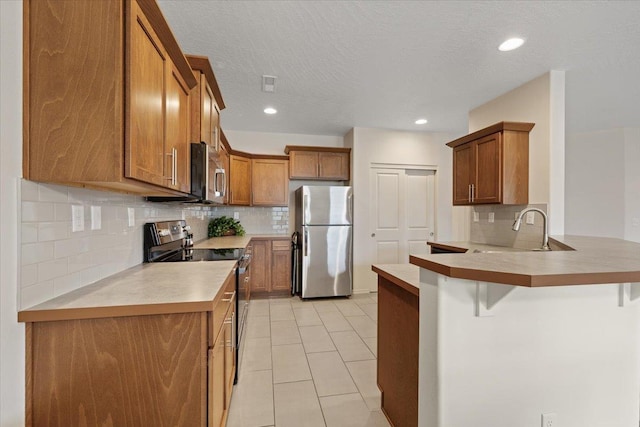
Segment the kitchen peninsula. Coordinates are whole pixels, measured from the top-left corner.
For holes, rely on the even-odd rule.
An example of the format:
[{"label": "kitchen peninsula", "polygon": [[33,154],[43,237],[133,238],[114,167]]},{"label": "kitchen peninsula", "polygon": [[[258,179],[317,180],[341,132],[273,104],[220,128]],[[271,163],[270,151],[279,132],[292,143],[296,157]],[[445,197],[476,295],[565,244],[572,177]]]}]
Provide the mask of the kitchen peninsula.
[{"label": "kitchen peninsula", "polygon": [[[640,384],[640,310],[639,295],[640,269],[640,244],[616,239],[573,236],[561,236],[554,239],[555,243],[575,250],[543,252],[466,253],[411,256],[410,262],[420,268],[419,291],[419,420],[418,425],[426,427],[459,427],[475,425],[538,427],[543,414],[556,414],[563,427],[606,426],[630,426],[638,423]],[[396,281],[386,266],[374,266],[386,271],[384,278],[392,283],[407,282],[398,275]]]}]

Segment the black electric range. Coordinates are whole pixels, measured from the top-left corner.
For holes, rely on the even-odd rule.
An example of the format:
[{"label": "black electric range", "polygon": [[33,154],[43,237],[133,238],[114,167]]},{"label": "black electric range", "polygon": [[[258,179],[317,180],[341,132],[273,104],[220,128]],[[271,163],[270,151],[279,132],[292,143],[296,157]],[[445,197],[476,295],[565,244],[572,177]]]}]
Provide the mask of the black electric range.
[{"label": "black electric range", "polygon": [[183,219],[159,222],[145,223],[144,228],[144,262],[203,262],[232,260],[238,262],[235,269],[236,293],[236,316],[234,316],[235,328],[236,377],[233,383],[237,382],[239,367],[238,355],[248,309],[249,296],[248,281],[248,270],[251,258],[251,254],[245,253],[245,248],[203,249],[194,249],[193,244],[193,235],[190,228]]}]

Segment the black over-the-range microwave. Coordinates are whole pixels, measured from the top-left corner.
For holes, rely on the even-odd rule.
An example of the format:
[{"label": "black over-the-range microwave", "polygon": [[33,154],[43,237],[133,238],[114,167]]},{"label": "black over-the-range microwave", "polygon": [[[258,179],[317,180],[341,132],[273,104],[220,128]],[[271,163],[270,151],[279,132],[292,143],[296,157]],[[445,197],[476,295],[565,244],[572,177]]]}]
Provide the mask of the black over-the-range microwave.
[{"label": "black over-the-range microwave", "polygon": [[216,150],[204,142],[190,144],[191,169],[190,173],[191,185],[189,196],[165,197],[147,197],[147,201],[160,202],[174,201],[178,202],[211,203],[223,204],[225,195],[227,190],[226,185],[226,172],[223,165],[220,164],[219,157]]}]

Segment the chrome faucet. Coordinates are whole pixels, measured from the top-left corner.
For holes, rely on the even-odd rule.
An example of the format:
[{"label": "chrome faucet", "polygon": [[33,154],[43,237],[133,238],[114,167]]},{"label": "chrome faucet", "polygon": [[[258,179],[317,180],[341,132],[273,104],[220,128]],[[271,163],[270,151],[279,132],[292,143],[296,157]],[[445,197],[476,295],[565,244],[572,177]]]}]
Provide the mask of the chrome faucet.
[{"label": "chrome faucet", "polygon": [[543,210],[536,208],[524,208],[520,213],[518,217],[515,221],[512,228],[515,231],[519,231],[521,225],[522,219],[526,213],[531,211],[540,213],[543,218],[543,240],[541,250],[545,251],[549,251],[551,250],[548,243],[548,219],[547,215]]}]

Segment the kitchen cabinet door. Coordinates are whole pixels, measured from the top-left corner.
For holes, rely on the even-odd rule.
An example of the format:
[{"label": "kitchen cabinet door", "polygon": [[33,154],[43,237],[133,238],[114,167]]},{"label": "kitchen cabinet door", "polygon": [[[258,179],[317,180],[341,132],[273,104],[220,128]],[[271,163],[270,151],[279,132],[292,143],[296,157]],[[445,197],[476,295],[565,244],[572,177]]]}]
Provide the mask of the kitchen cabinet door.
[{"label": "kitchen cabinet door", "polygon": [[500,122],[446,144],[453,148],[453,205],[495,204],[528,204],[529,144],[529,133],[534,126],[534,123],[508,122]]},{"label": "kitchen cabinet door", "polygon": [[157,37],[155,32],[135,1],[132,1],[131,6],[133,16],[131,21],[130,66],[129,84],[130,94],[130,119],[129,136],[126,140],[126,176],[149,183],[164,186],[168,185],[164,175],[165,167],[165,87],[167,67],[167,55]]},{"label": "kitchen cabinet door", "polygon": [[349,153],[339,152],[318,152],[318,174],[319,178],[330,180],[342,180],[347,181],[350,177],[350,157]]},{"label": "kitchen cabinet door", "polygon": [[200,106],[201,104],[200,140],[210,146],[214,146],[214,117],[213,112],[215,103],[213,93],[208,83],[204,74],[201,74],[200,83]]},{"label": "kitchen cabinet door", "polygon": [[228,311],[224,326],[224,346],[225,344],[224,367],[225,393],[225,411],[229,410],[236,368],[235,327],[236,318],[235,303],[235,299],[234,299]]},{"label": "kitchen cabinet door", "polygon": [[251,292],[268,292],[270,288],[270,257],[271,253],[270,242],[269,240],[252,240],[251,280]]},{"label": "kitchen cabinet door", "polygon": [[166,97],[166,159],[165,170],[169,172],[167,179],[170,188],[186,193],[190,192],[190,120],[189,89],[186,84],[173,65],[169,60],[170,66]]},{"label": "kitchen cabinet door", "polygon": [[229,188],[229,205],[242,205],[249,206],[251,202],[251,159],[245,157],[234,155],[230,155],[229,180],[230,187]]},{"label": "kitchen cabinet door", "polygon": [[453,200],[453,205],[466,205],[471,203],[471,187],[473,176],[475,177],[473,148],[471,143],[461,146],[455,147],[453,153],[453,185],[454,189]]},{"label": "kitchen cabinet door", "polygon": [[208,426],[221,427],[223,422],[225,409],[225,353],[224,334],[221,334],[215,345],[209,349],[208,360],[209,371],[208,374]]},{"label": "kitchen cabinet door", "polygon": [[290,157],[290,179],[314,179],[318,178],[318,153],[311,151],[292,151],[289,153]]},{"label": "kitchen cabinet door", "polygon": [[289,161],[285,160],[269,159],[252,159],[252,167],[251,165],[252,176],[251,180],[252,186],[252,206],[288,206],[289,186]]},{"label": "kitchen cabinet door", "polygon": [[501,148],[500,133],[496,133],[478,140],[473,143],[474,157],[474,185],[472,189],[472,201],[474,204],[495,203],[500,203],[501,199],[501,190],[502,178],[501,174],[502,152]]},{"label": "kitchen cabinet door", "polygon": [[291,287],[291,243],[287,240],[273,240],[272,243],[271,266],[271,291],[290,291]]},{"label": "kitchen cabinet door", "polygon": [[290,166],[290,179],[328,180],[341,181],[346,181],[350,179],[350,155],[351,149],[339,147],[285,146],[285,154],[289,154]]},{"label": "kitchen cabinet door", "polygon": [[[174,175],[181,175],[187,160],[178,145],[178,165],[172,160],[173,146],[167,143],[170,133],[182,135],[185,118],[182,108],[183,98],[178,109],[167,106],[167,95],[184,98],[184,91],[197,83],[155,1],[48,2],[25,0],[25,70],[29,71],[25,77],[24,152],[23,172],[26,179],[151,196],[182,196],[189,183],[178,176],[171,179],[171,172],[178,168]],[[171,72],[181,77],[182,81],[172,80]],[[167,123],[167,114],[173,114]]]}]

